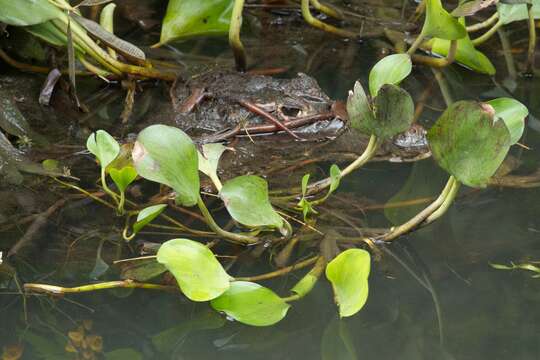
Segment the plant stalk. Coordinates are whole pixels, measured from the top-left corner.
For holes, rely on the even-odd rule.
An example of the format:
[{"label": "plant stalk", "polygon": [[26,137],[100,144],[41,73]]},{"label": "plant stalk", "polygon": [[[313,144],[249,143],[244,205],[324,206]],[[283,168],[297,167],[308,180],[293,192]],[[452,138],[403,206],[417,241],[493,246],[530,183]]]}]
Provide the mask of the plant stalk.
[{"label": "plant stalk", "polygon": [[316,19],[311,13],[309,8],[310,6],[310,0],[301,0],[301,6],[302,14],[305,21],[310,25],[314,27],[333,34],[347,38],[354,38],[358,37],[358,34],[342,29],[340,29]]},{"label": "plant stalk", "polygon": [[[405,223],[396,227],[391,228],[390,232],[389,232],[378,239],[384,241],[391,241],[413,230],[425,221],[429,217],[439,209],[445,203],[446,199],[450,194],[455,182],[458,181],[451,175],[449,179],[446,184],[446,185],[441,193],[438,198],[427,207],[415,216]],[[439,213],[438,216],[442,215],[442,213]],[[452,195],[455,196],[455,193]],[[450,205],[449,203],[447,207]]]},{"label": "plant stalk", "polygon": [[491,38],[491,36],[495,34],[499,28],[503,26],[503,22],[499,19],[495,25],[490,28],[490,29],[480,36],[479,37],[472,40],[473,45],[476,46],[483,44],[486,41]]},{"label": "plant stalk", "polygon": [[148,283],[142,283],[131,280],[124,280],[122,281],[114,281],[92,284],[75,287],[64,287],[52,285],[29,283],[24,285],[24,290],[27,292],[51,294],[52,295],[60,295],[72,293],[77,293],[88,292],[118,288],[125,288],[132,289],[136,288],[156,290],[167,291],[180,291],[178,287]]},{"label": "plant stalk", "polygon": [[215,221],[212,216],[210,212],[204,203],[200,195],[199,195],[198,199],[197,204],[209,227],[213,231],[218,235],[222,236],[225,238],[234,242],[248,245],[257,243],[259,241],[256,237],[252,236],[229,232],[221,228]]},{"label": "plant stalk", "polygon": [[532,75],[534,71],[535,53],[537,39],[536,32],[535,19],[533,11],[533,4],[527,4],[528,10],[529,41],[528,46],[526,72]]},{"label": "plant stalk", "polygon": [[[375,135],[371,135],[370,139],[366,148],[362,154],[354,161],[341,171],[340,179],[341,179],[356,170],[360,168],[368,162],[376,153],[381,143],[381,142]],[[331,178],[326,178],[315,183],[309,186],[307,190],[306,195],[312,195],[317,193],[331,185]]]},{"label": "plant stalk", "polygon": [[244,4],[244,0],[235,0],[230,24],[229,33],[229,43],[233,51],[235,59],[236,65],[237,70],[242,72],[246,71],[247,65],[247,59],[245,49],[241,41],[240,36],[241,29],[242,25],[242,15]]}]

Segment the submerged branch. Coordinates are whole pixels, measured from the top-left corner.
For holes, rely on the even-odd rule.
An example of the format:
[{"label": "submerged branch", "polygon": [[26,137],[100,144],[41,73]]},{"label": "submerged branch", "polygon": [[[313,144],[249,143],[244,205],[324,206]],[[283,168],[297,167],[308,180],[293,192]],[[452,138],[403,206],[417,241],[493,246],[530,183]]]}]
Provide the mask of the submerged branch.
[{"label": "submerged branch", "polygon": [[152,283],[142,283],[131,280],[124,280],[122,281],[115,281],[92,284],[75,287],[65,287],[43,284],[29,283],[24,285],[24,291],[32,293],[42,293],[54,295],[61,295],[73,293],[91,292],[95,291],[119,288],[134,289],[136,288],[165,291],[180,291],[178,287],[174,286],[154,284]]}]

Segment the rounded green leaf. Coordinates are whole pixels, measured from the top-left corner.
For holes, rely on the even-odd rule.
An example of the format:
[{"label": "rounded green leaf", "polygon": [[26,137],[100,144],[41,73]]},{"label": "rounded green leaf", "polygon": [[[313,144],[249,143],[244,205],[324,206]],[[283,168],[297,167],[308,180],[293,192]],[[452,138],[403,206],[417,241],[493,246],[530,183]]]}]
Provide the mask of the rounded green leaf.
[{"label": "rounded green leaf", "polygon": [[412,123],[414,116],[414,104],[408,92],[392,84],[385,84],[379,89],[378,94],[374,101],[375,114],[372,112],[369,100],[359,82],[354,85],[354,91],[349,93],[347,105],[351,127],[364,134],[369,135],[375,135],[381,139],[388,139],[408,129]]},{"label": "rounded green leaf", "polygon": [[365,304],[367,300],[369,291],[368,288],[368,279],[370,271],[370,253],[361,249],[348,249],[340,254],[329,263],[326,268],[326,277],[331,282],[334,292],[335,300],[339,307],[339,313],[341,317],[347,317],[356,314]]},{"label": "rounded green leaf", "polygon": [[[372,135],[372,128],[376,122],[374,114],[368,97],[359,81],[357,81],[354,86],[353,91],[349,91],[349,94],[347,102],[347,111],[352,128],[358,130],[358,131],[367,135]],[[367,126],[366,124],[372,124],[371,126]]]},{"label": "rounded green leaf", "polygon": [[126,166],[120,169],[112,168],[109,169],[109,174],[121,192],[124,192],[129,185],[137,178],[137,173],[135,169],[131,166]]},{"label": "rounded green leaf", "polygon": [[58,17],[62,16],[62,10],[52,4],[47,0],[0,0],[0,22],[15,26],[26,26],[39,24]]},{"label": "rounded green leaf", "polygon": [[203,1],[197,0],[169,0],[168,6],[162,27],[160,44],[164,44],[173,40],[189,38],[197,36],[219,36],[226,35],[229,30],[230,21],[232,14],[232,9],[234,1],[228,0],[207,0]]},{"label": "rounded green leaf", "polygon": [[165,204],[160,204],[151,206],[145,208],[138,213],[137,219],[133,227],[133,233],[136,234],[144,227],[152,221],[163,212],[167,205]]},{"label": "rounded green leaf", "polygon": [[525,119],[529,114],[527,107],[515,99],[509,98],[498,98],[487,102],[487,104],[491,105],[495,111],[495,116],[502,119],[510,132],[512,145],[518,142],[523,133],[525,125]]},{"label": "rounded green leaf", "polygon": [[199,196],[198,154],[195,146],[189,136],[179,129],[164,125],[152,125],[140,132],[132,152],[133,162],[138,173],[142,177],[168,186],[176,191],[176,201],[180,204],[186,206],[192,206],[196,204]]},{"label": "rounded green leaf", "polygon": [[384,84],[392,84],[397,85],[409,75],[412,70],[412,64],[410,56],[407,54],[394,54],[385,57],[374,66],[369,75],[369,87],[372,98],[376,96],[379,90]]},{"label": "rounded green leaf", "polygon": [[377,123],[372,125],[371,134],[375,134],[379,139],[388,139],[410,128],[414,118],[414,103],[408,92],[394,85],[386,84],[380,90],[378,95],[374,100],[375,115]]},{"label": "rounded green leaf", "polygon": [[212,251],[200,243],[186,239],[174,239],[166,242],[159,248],[157,255],[157,261],[165,266],[173,275],[176,279],[182,292],[185,296],[194,301],[208,301],[217,298],[230,288],[230,278],[221,265],[216,259]]},{"label": "rounded green leaf", "polygon": [[87,140],[87,148],[98,160],[102,169],[106,168],[118,155],[120,152],[120,147],[117,141],[109,134],[103,130],[99,130],[96,132],[91,134]]},{"label": "rounded green leaf", "polygon": [[490,178],[496,171],[504,160],[511,144],[511,138],[510,133],[504,122],[495,120],[495,111],[492,106],[473,101],[458,101],[450,106],[440,117],[428,133],[428,139],[434,158],[440,166],[464,184],[473,187],[485,187]]},{"label": "rounded green leaf", "polygon": [[443,7],[440,0],[426,0],[426,16],[424,25],[422,32],[425,36],[429,36],[449,40],[456,40],[465,37],[467,34],[465,27],[455,18],[448,13]]},{"label": "rounded green leaf", "polygon": [[245,324],[255,326],[269,326],[275,324],[285,317],[290,306],[281,298],[269,289],[255,283],[240,281],[235,281],[230,284],[230,288],[223,295],[211,301],[211,305],[215,310],[223,312],[233,319]]},{"label": "rounded green leaf", "polygon": [[269,200],[268,193],[268,186],[266,181],[258,176],[248,175],[237,177],[226,182],[220,192],[220,196],[233,219],[248,227],[266,227],[281,228],[283,224],[283,220],[273,208]]}]

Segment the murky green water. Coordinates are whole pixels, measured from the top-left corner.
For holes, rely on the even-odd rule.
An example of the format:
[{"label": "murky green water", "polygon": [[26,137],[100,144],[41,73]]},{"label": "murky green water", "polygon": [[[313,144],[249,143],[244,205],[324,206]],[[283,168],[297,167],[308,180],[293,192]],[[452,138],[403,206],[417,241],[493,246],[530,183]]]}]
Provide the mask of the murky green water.
[{"label": "murky green water", "polygon": [[[194,304],[177,295],[142,290],[130,291],[108,291],[90,294],[76,294],[58,298],[30,295],[25,301],[17,294],[17,283],[0,275],[0,346],[21,342],[25,351],[23,359],[68,359],[64,349],[70,332],[89,319],[94,323],[87,333],[102,336],[104,349],[111,359],[372,359],[503,359],[530,360],[540,358],[540,313],[537,309],[540,298],[540,280],[531,278],[530,273],[493,270],[488,264],[540,259],[540,188],[518,189],[492,187],[481,192],[464,188],[449,213],[437,223],[403,238],[383,250],[381,259],[372,265],[369,302],[358,315],[339,321],[329,285],[322,280],[309,296],[294,305],[285,319],[276,326],[265,328],[248,327],[228,320],[212,311],[207,304]],[[119,228],[110,210],[89,202],[75,200],[50,221],[30,252],[16,262],[18,281],[76,285],[90,282],[98,245],[104,241],[104,260],[112,261],[116,249],[106,241],[118,239]],[[307,44],[308,56],[298,50],[287,75],[303,70],[317,78],[323,89],[333,98],[344,98],[356,78],[366,80],[369,67],[377,60],[377,50],[370,46],[326,38],[313,58],[313,44]],[[399,200],[413,199],[437,194],[445,182],[444,174],[429,159],[413,164],[372,164],[345,181],[339,192],[368,197],[373,204],[384,204],[408,182],[411,190]],[[514,149],[512,154],[520,159],[525,173],[540,166],[540,126],[535,116],[540,113],[537,94],[538,80],[518,79],[518,90],[513,95],[528,106],[532,115],[523,142],[532,150]],[[490,79],[453,66],[446,73],[454,99],[481,99],[501,96],[501,89]],[[405,85],[417,100],[430,85],[426,109],[421,119],[424,124],[432,121],[443,104],[437,84],[432,82],[431,70],[419,67]],[[42,194],[31,191],[34,182],[29,180],[24,188],[1,188],[0,202],[8,203],[17,198],[8,215],[21,214],[40,203]],[[268,255],[257,258],[247,256],[232,267],[232,273],[253,275],[271,271]],[[365,226],[375,227],[387,224],[384,211],[376,210],[364,214],[343,204],[341,210],[356,214]],[[86,121],[96,128],[107,124],[123,100],[119,98]],[[299,279],[303,271],[263,283],[282,294]],[[4,251],[24,233],[25,226],[0,232],[0,250]],[[401,208],[385,214],[394,221],[404,220],[422,206]],[[71,143],[81,143],[85,130],[70,129]],[[497,80],[502,83],[506,76],[505,64],[499,60]],[[154,90],[150,104],[164,101],[163,91]],[[281,66],[281,59],[263,59],[266,66]],[[166,236],[145,235],[148,240],[167,240]],[[61,195],[63,190],[51,184],[51,191]],[[297,49],[305,45],[301,41],[294,45]],[[56,132],[52,138],[65,136]],[[91,165],[87,158],[80,161]]]}]

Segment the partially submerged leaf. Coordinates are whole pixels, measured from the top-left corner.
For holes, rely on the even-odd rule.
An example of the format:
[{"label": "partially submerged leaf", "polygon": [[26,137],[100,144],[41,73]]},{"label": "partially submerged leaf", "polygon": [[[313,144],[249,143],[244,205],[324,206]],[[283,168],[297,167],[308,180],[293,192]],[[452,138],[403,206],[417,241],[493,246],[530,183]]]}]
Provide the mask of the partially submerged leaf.
[{"label": "partially submerged leaf", "polygon": [[162,264],[158,262],[154,259],[147,259],[143,260],[130,261],[122,265],[121,274],[121,279],[129,279],[142,282],[145,282],[154,278],[162,274],[167,271],[167,268]]},{"label": "partially submerged leaf", "polygon": [[256,176],[250,175],[246,175],[237,177],[226,182],[220,192],[220,196],[233,219],[246,226],[251,227],[264,227],[281,228],[283,224],[283,220],[273,208],[269,200],[268,193],[268,186],[266,180]]},{"label": "partially submerged leaf", "polygon": [[91,134],[87,140],[87,148],[98,160],[102,169],[106,168],[118,155],[120,152],[120,147],[117,141],[109,134],[103,130],[99,130]]},{"label": "partially submerged leaf", "polygon": [[269,326],[275,324],[285,317],[290,306],[282,299],[269,289],[255,283],[240,281],[231,282],[230,288],[223,295],[211,301],[211,306],[218,311],[222,311],[232,318],[244,324],[255,326]]},{"label": "partially submerged leaf", "polygon": [[370,271],[370,253],[361,249],[348,249],[340,254],[327,265],[326,270],[326,276],[331,283],[333,288],[336,302],[339,307],[339,312],[341,317],[351,316],[357,313],[366,303],[368,296],[368,279]]},{"label": "partially submerged leaf", "polygon": [[509,98],[498,98],[487,102],[490,105],[494,108],[496,117],[502,119],[510,132],[512,145],[518,142],[522,135],[525,127],[525,119],[529,114],[527,107],[515,99]]},{"label": "partially submerged leaf", "polygon": [[208,301],[217,298],[229,289],[230,276],[227,274],[210,249],[200,243],[186,239],[174,239],[166,242],[161,246],[157,254],[157,261],[165,266],[173,275],[176,279],[182,292],[191,300],[196,301]]},{"label": "partially submerged leaf", "polygon": [[465,37],[467,34],[465,27],[459,23],[457,19],[450,15],[443,7],[440,0],[426,0],[426,17],[422,32],[425,36],[429,36],[449,40],[456,40]]},{"label": "partially submerged leaf", "polygon": [[179,129],[164,125],[152,125],[140,132],[132,152],[133,162],[138,173],[142,177],[168,186],[175,190],[178,203],[185,206],[192,206],[196,204],[199,197],[199,191],[198,156],[196,148],[189,136]]},{"label": "partially submerged leaf", "polygon": [[459,101],[452,104],[440,117],[428,133],[428,139],[434,158],[440,166],[467,186],[476,187],[485,187],[490,178],[494,174],[505,158],[511,144],[511,135],[504,122],[495,120],[495,110],[489,105],[471,101]]},{"label": "partially submerged leaf", "polygon": [[383,58],[382,60],[378,61],[369,74],[369,88],[372,97],[376,97],[380,88],[386,84],[390,84],[397,85],[409,75],[412,70],[412,64],[410,56],[407,54],[393,54]]},{"label": "partially submerged leaf", "polygon": [[207,0],[203,1],[197,0],[170,0],[167,9],[163,22],[161,34],[160,44],[164,44],[177,39],[184,39],[199,36],[220,36],[228,34],[234,0]]},{"label": "partially submerged leaf", "polygon": [[163,212],[167,205],[165,204],[160,204],[151,206],[145,208],[138,213],[137,219],[133,227],[133,233],[136,234],[144,227],[152,221]]}]

